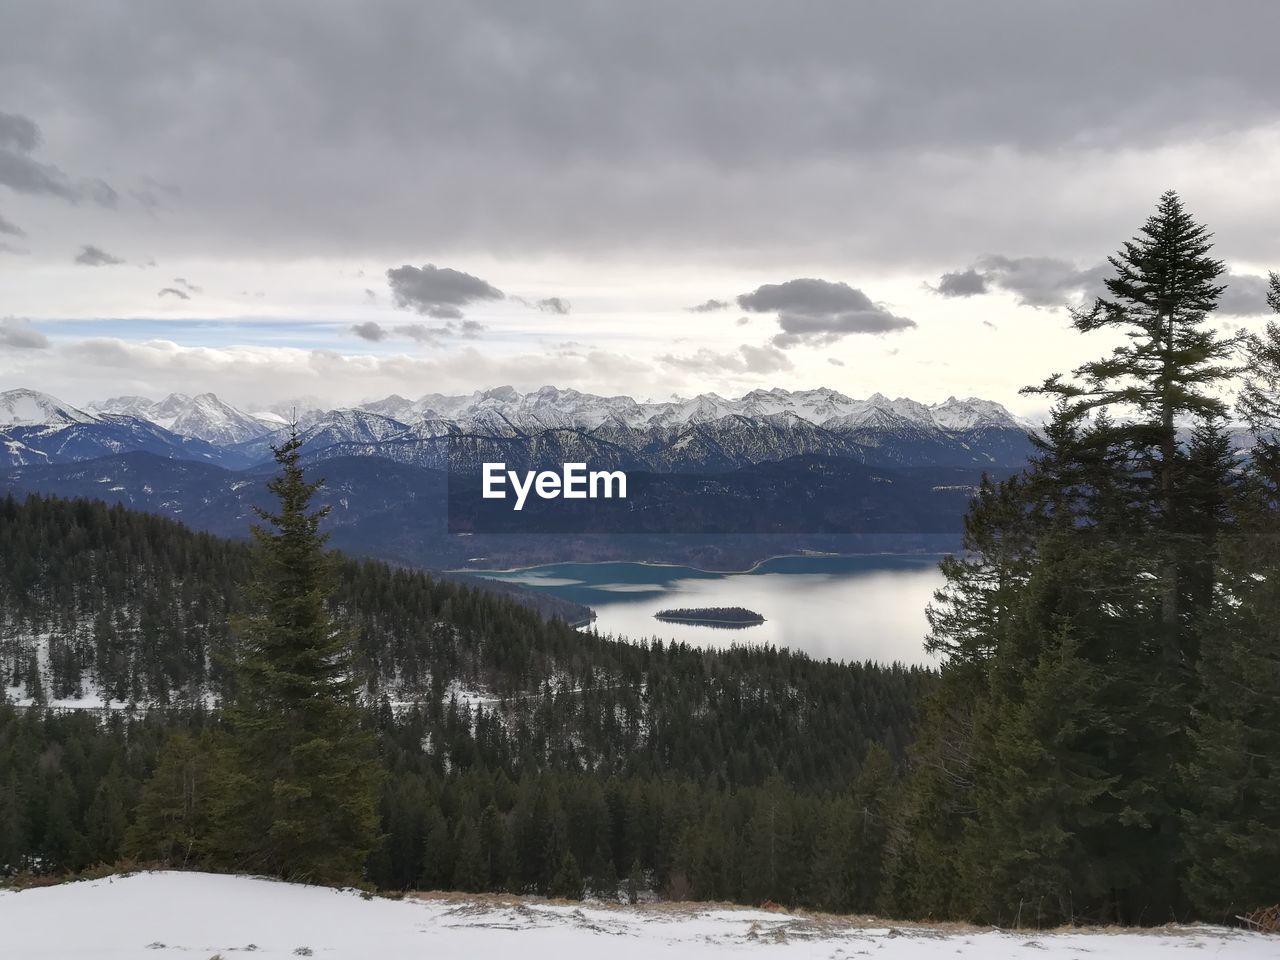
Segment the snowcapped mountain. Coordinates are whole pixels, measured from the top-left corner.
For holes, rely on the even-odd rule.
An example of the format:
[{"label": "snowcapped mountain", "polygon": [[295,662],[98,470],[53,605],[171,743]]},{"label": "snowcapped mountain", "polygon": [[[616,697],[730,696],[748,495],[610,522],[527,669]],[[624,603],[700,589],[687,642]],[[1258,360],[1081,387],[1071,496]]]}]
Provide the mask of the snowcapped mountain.
[{"label": "snowcapped mountain", "polygon": [[[376,444],[399,437],[403,437],[409,429],[408,425],[398,420],[362,409],[346,409],[318,413],[299,423],[300,429],[299,436],[305,448],[313,451],[344,444]],[[288,436],[289,428],[277,426],[244,443],[236,444],[233,448],[240,457],[252,462],[267,460],[271,457],[271,446],[281,444]]]},{"label": "snowcapped mountain", "polygon": [[508,385],[463,396],[428,394],[414,402],[397,395],[361,405],[361,409],[395,418],[411,425],[420,420],[441,419],[453,422],[466,432],[494,431],[496,435],[510,435],[511,431],[530,434],[540,430],[570,428],[586,430],[659,427],[674,428],[732,418],[762,419],[785,414],[829,430],[840,426],[908,423],[933,431],[960,432],[986,426],[1023,431],[1027,426],[996,402],[972,398],[928,405],[906,398],[890,399],[878,393],[860,401],[828,388],[792,392],[781,388],[754,391],[730,400],[713,393],[658,403],[641,403],[627,396],[604,397],[548,386],[524,395]]},{"label": "snowcapped mountain", "polygon": [[27,426],[59,427],[74,424],[85,424],[97,422],[99,418],[48,395],[31,389],[15,389],[0,392],[0,427]]},{"label": "snowcapped mountain", "polygon": [[[1018,466],[1028,453],[1027,426],[996,402],[974,398],[931,404],[877,394],[858,400],[828,388],[794,391],[773,387],[730,399],[713,393],[659,402],[640,402],[628,396],[600,396],[549,386],[527,393],[505,386],[462,395],[427,394],[415,400],[396,395],[348,409],[309,409],[297,415],[305,450],[311,455],[377,457],[439,470],[465,449],[466,461],[484,452],[503,453],[510,462],[535,464],[577,450],[584,456],[660,472],[727,470],[808,455],[847,458],[873,466]],[[136,396],[120,396],[79,409],[33,389],[0,393],[0,464],[23,466],[72,462],[113,454],[140,451],[237,467],[266,462],[288,429],[276,413],[250,414],[210,394],[172,394],[158,401]]]},{"label": "snowcapped mountain", "polygon": [[963,431],[987,428],[1003,428],[1018,427],[1026,429],[1034,429],[1034,424],[1027,420],[1013,416],[1001,404],[972,397],[962,400],[950,396],[947,401],[928,408],[933,421],[942,429],[952,431]]},{"label": "snowcapped mountain", "polygon": [[417,404],[399,395],[394,394],[382,400],[362,404],[360,408],[376,414],[403,421],[421,418],[424,411],[418,408]]},{"label": "snowcapped mountain", "polygon": [[242,443],[278,429],[280,423],[266,422],[223,401],[211,392],[192,397],[174,392],[156,403],[136,396],[118,397],[90,405],[98,413],[122,415],[146,420],[174,433],[203,440],[221,446]]},{"label": "snowcapped mountain", "polygon": [[[592,469],[621,469],[633,476],[636,509],[580,513],[584,527],[605,537],[634,533],[666,536],[671,523],[687,533],[881,534],[931,537],[956,532],[979,475],[1017,471],[1032,449],[1024,427],[996,403],[975,399],[930,404],[879,395],[857,400],[833,390],[758,390],[733,399],[711,393],[653,403],[549,387],[526,393],[504,387],[460,396],[429,394],[412,400],[398,395],[355,408],[288,412],[297,419],[303,454],[323,475],[336,545],[410,564],[462,563],[474,554],[474,545],[447,535],[448,529],[501,533],[474,484],[454,482],[478,474],[483,463],[504,462],[509,470],[558,470],[563,463],[588,463]],[[33,390],[0,393],[0,494],[33,492],[108,500],[180,518],[191,526],[227,533],[242,532],[274,466],[271,448],[287,438],[289,426],[253,416],[209,394],[163,398],[118,397],[81,409]],[[517,559],[555,556],[537,536],[508,548]]]},{"label": "snowcapped mountain", "polygon": [[219,448],[197,437],[179,434],[136,416],[101,412],[90,413],[34,390],[18,389],[0,393],[0,466],[21,466],[68,463],[140,451],[163,457],[219,463],[226,459]]},{"label": "snowcapped mountain", "polygon": [[[384,441],[404,434],[407,429],[407,424],[392,418],[356,409],[329,411],[307,426],[300,435],[303,442],[314,446],[342,442],[375,443]],[[276,440],[284,438],[277,432]]]}]

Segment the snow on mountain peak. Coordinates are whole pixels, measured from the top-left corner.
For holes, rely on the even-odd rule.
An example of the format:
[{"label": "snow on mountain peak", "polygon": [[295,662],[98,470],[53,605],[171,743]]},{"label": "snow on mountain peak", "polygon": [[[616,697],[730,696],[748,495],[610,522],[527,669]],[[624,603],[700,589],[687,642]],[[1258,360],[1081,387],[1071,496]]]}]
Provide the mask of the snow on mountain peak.
[{"label": "snow on mountain peak", "polygon": [[[464,395],[427,394],[413,401],[397,394],[342,410],[317,409],[299,418],[303,427],[333,428],[359,437],[382,436],[429,423],[433,432],[448,422],[465,431],[502,436],[536,433],[547,429],[604,430],[672,430],[739,417],[783,423],[798,420],[829,429],[940,431],[944,434],[982,429],[1024,429],[1026,425],[998,403],[973,397],[927,404],[904,397],[891,399],[879,391],[860,401],[828,387],[792,391],[779,387],[755,389],[733,399],[711,392],[663,401],[638,401],[628,396],[598,396],[547,384],[527,394],[505,385]],[[253,440],[278,429],[282,421],[277,415],[244,413],[209,392],[193,397],[175,393],[156,403],[136,397],[119,397],[92,406],[96,412],[139,416],[175,432],[223,444]],[[65,408],[71,415],[90,416],[49,398],[48,408]],[[48,415],[32,413],[28,401],[26,417]]]},{"label": "snow on mountain peak", "polygon": [[995,402],[972,397],[960,401],[953,396],[946,401],[929,408],[933,419],[942,429],[954,431],[971,430],[986,427],[997,427],[1008,428],[1022,426],[1002,405]]},{"label": "snow on mountain peak", "polygon": [[78,409],[47,394],[31,389],[20,388],[0,392],[0,426],[63,426],[98,422],[100,418],[92,413]]},{"label": "snow on mountain peak", "polygon": [[220,399],[213,392],[205,392],[193,397],[180,393],[171,393],[158,402],[135,396],[119,397],[93,404],[92,409],[100,413],[136,417],[181,435],[193,437],[220,445],[240,443],[261,436],[275,428],[274,423],[244,412]]}]

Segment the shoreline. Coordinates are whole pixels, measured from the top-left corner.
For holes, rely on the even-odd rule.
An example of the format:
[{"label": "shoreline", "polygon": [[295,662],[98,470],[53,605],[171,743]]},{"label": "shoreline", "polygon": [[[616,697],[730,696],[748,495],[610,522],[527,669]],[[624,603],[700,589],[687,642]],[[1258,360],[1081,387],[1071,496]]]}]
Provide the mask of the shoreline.
[{"label": "shoreline", "polygon": [[947,552],[902,553],[891,551],[836,553],[821,552],[776,554],[766,557],[743,569],[714,569],[667,561],[629,560],[554,561],[532,565],[506,568],[458,568],[441,571],[450,574],[504,574],[521,573],[558,566],[573,565],[591,566],[613,564],[623,564],[659,568],[674,568],[691,570],[700,573],[716,575],[739,575],[755,573],[761,566],[776,560],[791,559],[849,559],[867,557],[910,557],[927,558],[948,556]]}]

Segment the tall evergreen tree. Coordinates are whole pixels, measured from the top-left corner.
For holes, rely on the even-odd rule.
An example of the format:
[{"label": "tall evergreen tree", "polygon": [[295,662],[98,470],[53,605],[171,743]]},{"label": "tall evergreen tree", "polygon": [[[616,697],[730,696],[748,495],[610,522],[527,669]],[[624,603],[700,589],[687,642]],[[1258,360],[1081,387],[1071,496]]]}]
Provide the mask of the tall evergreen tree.
[{"label": "tall evergreen tree", "polygon": [[[1280,326],[1270,321],[1264,334],[1251,336],[1247,342],[1248,372],[1238,400],[1240,413],[1252,430],[1254,446],[1243,489],[1232,493],[1236,524],[1223,542],[1221,572],[1216,586],[1220,599],[1201,624],[1200,694],[1194,717],[1191,755],[1182,770],[1188,896],[1202,917],[1226,920],[1280,900],[1280,764],[1280,534]],[[1280,314],[1280,275],[1271,273],[1269,305]]]},{"label": "tall evergreen tree", "polygon": [[300,461],[297,431],[273,453],[281,471],[267,486],[280,503],[276,512],[258,511],[268,526],[254,525],[258,567],[252,589],[253,613],[239,625],[235,692],[228,710],[220,796],[215,811],[212,839],[215,861],[225,867],[311,882],[340,883],[360,880],[365,859],[377,841],[378,819],[376,795],[379,772],[373,756],[372,735],[364,729],[356,695],[361,685],[350,651],[349,637],[335,626],[324,603],[336,588],[334,561],[318,528],[327,510],[310,511],[310,501],[321,483],[306,481]]},{"label": "tall evergreen tree", "polygon": [[[1208,232],[1190,217],[1175,194],[1166,193],[1143,228],[1114,258],[1106,295],[1072,317],[1081,333],[1110,329],[1125,339],[1109,356],[1028,389],[1058,398],[1025,477],[981,489],[966,524],[966,553],[943,566],[948,581],[930,612],[930,647],[948,657],[915,752],[901,819],[890,840],[887,895],[916,913],[943,908],[1010,923],[1030,903],[1022,922],[1054,922],[1076,916],[1123,922],[1165,920],[1182,910],[1178,881],[1181,846],[1174,766],[1188,755],[1186,730],[1197,689],[1200,621],[1216,603],[1217,551],[1231,493],[1229,450],[1217,422],[1226,410],[1216,391],[1228,375],[1235,341],[1218,336],[1207,323],[1222,290]],[[962,897],[926,885],[912,871],[969,892]],[[1196,428],[1191,444],[1181,443],[1179,431],[1189,420]]]},{"label": "tall evergreen tree", "polygon": [[[1108,260],[1116,274],[1104,282],[1109,296],[1099,297],[1091,307],[1073,312],[1073,323],[1078,331],[1115,330],[1128,340],[1108,356],[1079,366],[1071,383],[1055,375],[1035,391],[1067,399],[1076,410],[1115,409],[1127,416],[1112,423],[1114,437],[1129,446],[1150,479],[1149,497],[1158,524],[1165,530],[1177,525],[1178,485],[1184,468],[1177,432],[1183,418],[1214,419],[1226,415],[1226,406],[1213,390],[1234,372],[1230,362],[1239,340],[1220,336],[1208,322],[1225,287],[1218,281],[1226,268],[1210,255],[1212,234],[1192,218],[1175,192],[1167,191],[1138,234]],[[1178,659],[1180,605],[1173,543],[1166,542],[1160,559],[1161,607],[1168,658]]]},{"label": "tall evergreen tree", "polygon": [[1225,544],[1221,590],[1227,599],[1203,622],[1200,696],[1194,717],[1191,754],[1181,773],[1188,896],[1201,917],[1229,922],[1236,916],[1280,901],[1280,763],[1280,577],[1280,512],[1258,492],[1241,506],[1244,532]]}]

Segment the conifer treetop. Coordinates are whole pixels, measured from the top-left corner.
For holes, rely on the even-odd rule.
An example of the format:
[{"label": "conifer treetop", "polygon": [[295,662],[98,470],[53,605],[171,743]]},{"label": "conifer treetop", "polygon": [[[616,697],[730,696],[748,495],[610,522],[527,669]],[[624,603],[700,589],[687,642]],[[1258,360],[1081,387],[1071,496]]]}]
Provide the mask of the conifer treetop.
[{"label": "conifer treetop", "polygon": [[[1211,256],[1213,234],[1189,214],[1176,191],[1164,192],[1136,237],[1124,243],[1118,253],[1108,258],[1116,274],[1104,282],[1109,296],[1100,296],[1089,307],[1070,310],[1074,327],[1084,334],[1110,328],[1122,332],[1128,341],[1103,358],[1076,367],[1071,381],[1056,373],[1038,386],[1024,388],[1023,393],[1046,394],[1067,400],[1082,412],[1113,406],[1127,408],[1160,431],[1180,417],[1222,417],[1227,406],[1211,389],[1237,372],[1230,361],[1242,338],[1221,336],[1206,324],[1226,286],[1218,281],[1226,270],[1222,261]],[[1161,438],[1143,434],[1139,426],[1132,439],[1155,443]]]}]

